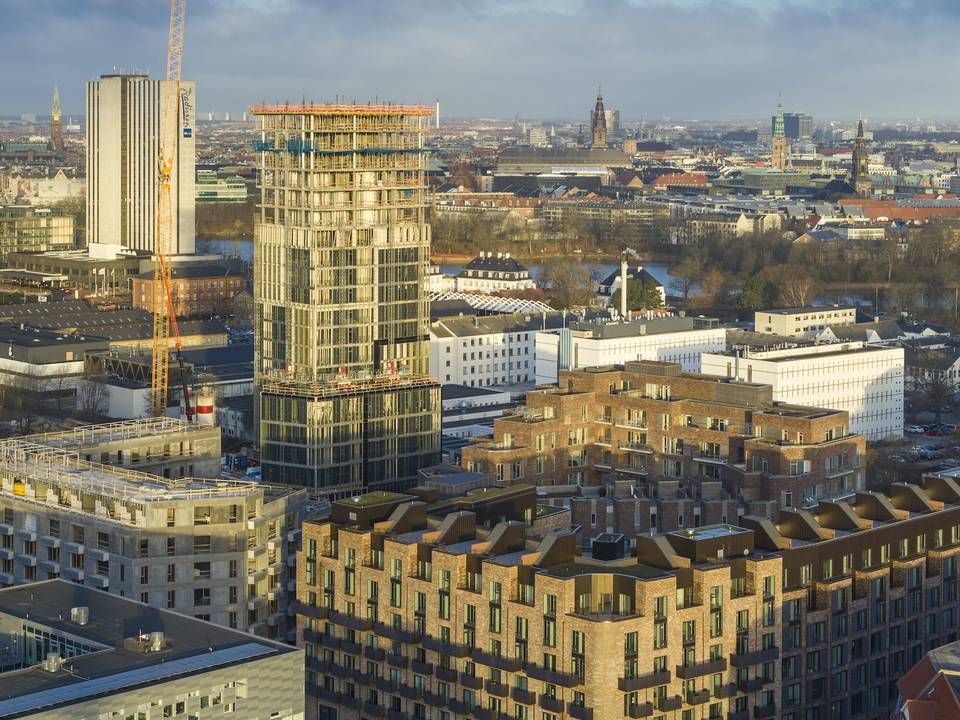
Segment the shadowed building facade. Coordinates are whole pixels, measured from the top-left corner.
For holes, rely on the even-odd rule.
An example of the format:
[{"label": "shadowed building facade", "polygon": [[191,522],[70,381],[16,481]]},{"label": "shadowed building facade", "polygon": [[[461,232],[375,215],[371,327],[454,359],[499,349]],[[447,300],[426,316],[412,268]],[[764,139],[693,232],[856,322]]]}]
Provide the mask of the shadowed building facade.
[{"label": "shadowed building facade", "polygon": [[260,133],[260,200],[255,229],[254,283],[256,346],[255,371],[260,393],[260,435],[264,480],[312,487],[321,495],[344,496],[372,487],[401,487],[413,481],[419,468],[439,461],[440,406],[439,385],[429,377],[429,315],[425,279],[430,243],[424,170],[423,127],[434,109],[420,106],[305,105],[255,107]]}]

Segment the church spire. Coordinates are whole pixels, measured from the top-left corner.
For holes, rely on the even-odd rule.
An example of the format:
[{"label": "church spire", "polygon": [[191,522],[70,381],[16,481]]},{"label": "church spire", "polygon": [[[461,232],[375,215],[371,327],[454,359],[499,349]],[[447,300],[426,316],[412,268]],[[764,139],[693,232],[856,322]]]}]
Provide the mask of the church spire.
[{"label": "church spire", "polygon": [[55,85],[53,93],[52,106],[51,113],[52,117],[59,118],[62,116],[61,110],[61,106],[59,92],[58,87],[59,86]]},{"label": "church spire", "polygon": [[773,133],[773,138],[785,138],[784,119],[782,103],[778,101],[774,122]]},{"label": "church spire", "polygon": [[592,144],[592,148],[607,148],[607,121],[603,100],[601,87],[598,83],[598,91],[595,108],[591,116]]},{"label": "church spire", "polygon": [[771,149],[771,166],[775,169],[782,171],[787,170],[789,150],[785,135],[784,119],[782,103],[778,101],[776,112],[773,121]]}]

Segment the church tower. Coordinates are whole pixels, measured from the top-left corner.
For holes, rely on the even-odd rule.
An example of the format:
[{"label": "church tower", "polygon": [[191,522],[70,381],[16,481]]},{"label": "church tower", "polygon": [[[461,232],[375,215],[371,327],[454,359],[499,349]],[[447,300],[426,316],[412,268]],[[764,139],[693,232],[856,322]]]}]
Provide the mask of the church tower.
[{"label": "church tower", "polygon": [[591,116],[592,140],[592,148],[607,148],[607,126],[606,117],[601,90],[598,87],[598,93],[595,107]]},{"label": "church tower", "polygon": [[858,125],[857,133],[852,154],[851,183],[857,195],[861,197],[868,197],[871,193],[872,184],[869,174],[869,159],[865,144],[863,123],[861,118]]},{"label": "church tower", "polygon": [[772,135],[771,154],[771,166],[776,169],[782,171],[786,170],[788,163],[788,148],[785,134],[782,104],[778,102],[774,123]]},{"label": "church tower", "polygon": [[63,151],[62,121],[62,116],[59,93],[57,86],[55,86],[52,99],[51,116],[50,144],[53,151]]}]

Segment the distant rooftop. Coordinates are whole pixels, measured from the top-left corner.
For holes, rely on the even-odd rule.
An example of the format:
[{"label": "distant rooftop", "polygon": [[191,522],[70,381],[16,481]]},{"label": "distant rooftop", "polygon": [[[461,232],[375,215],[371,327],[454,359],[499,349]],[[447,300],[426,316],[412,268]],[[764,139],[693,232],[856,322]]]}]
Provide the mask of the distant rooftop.
[{"label": "distant rooftop", "polygon": [[436,110],[433,106],[413,105],[371,104],[366,105],[356,104],[310,104],[293,104],[255,105],[251,107],[250,112],[254,115],[275,115],[292,114],[317,115],[380,116],[389,115],[404,116],[430,116],[435,114]]},{"label": "distant rooftop", "polygon": [[[173,612],[151,607],[123,597],[62,580],[49,580],[0,590],[0,615],[18,619],[54,636],[69,636],[88,646],[85,651],[66,660],[69,668],[51,672],[38,665],[0,673],[0,718],[20,717],[101,695],[107,695],[138,685],[165,682],[177,677],[234,665],[256,658],[299,652],[295,648]],[[89,620],[82,625],[71,617],[71,608],[87,607]],[[161,648],[150,652],[147,643],[150,633],[162,633]]]}]

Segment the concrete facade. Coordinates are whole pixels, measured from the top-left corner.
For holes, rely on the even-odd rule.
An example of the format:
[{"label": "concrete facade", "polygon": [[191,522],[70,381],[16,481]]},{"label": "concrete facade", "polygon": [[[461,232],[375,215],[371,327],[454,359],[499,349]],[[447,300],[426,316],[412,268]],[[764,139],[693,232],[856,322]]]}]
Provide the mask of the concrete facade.
[{"label": "concrete facade", "polygon": [[700,372],[700,354],[708,352],[722,352],[726,347],[726,328],[702,326],[693,318],[659,318],[650,320],[638,320],[625,323],[571,323],[570,330],[554,333],[536,333],[536,384],[556,384],[560,371],[645,360],[679,363],[685,372]]},{"label": "concrete facade", "polygon": [[204,480],[200,474],[217,475],[220,453],[219,431],[165,418],[84,427],[72,432],[33,436],[0,442],[0,468],[4,469],[0,497],[0,583],[7,585],[58,577],[139,600],[154,607],[168,608],[223,625],[278,639],[287,639],[287,606],[294,587],[291,569],[295,558],[297,532],[306,501],[305,492],[235,481]]},{"label": "concrete facade", "polygon": [[[120,252],[135,250],[153,253],[156,248],[156,206],[158,195],[158,165],[162,95],[174,92],[174,84],[165,80],[152,80],[142,74],[105,75],[86,84],[86,168],[87,190],[86,239],[92,256],[108,258]],[[196,95],[194,81],[181,81],[180,86],[177,145],[171,181],[173,225],[171,254],[193,254],[195,247],[195,169]]]},{"label": "concrete facade", "polygon": [[704,374],[770,385],[773,389],[773,399],[781,402],[845,410],[849,415],[851,432],[862,434],[869,442],[901,438],[903,434],[904,390],[904,348],[867,346],[863,341],[834,344],[790,347],[777,349],[734,351],[723,354],[704,353],[701,358],[701,369]]},{"label": "concrete facade", "polygon": [[756,332],[788,337],[812,337],[828,327],[855,324],[857,309],[852,306],[812,306],[812,307],[754,311],[754,328]]}]

